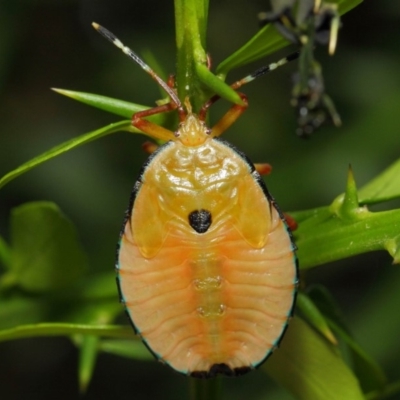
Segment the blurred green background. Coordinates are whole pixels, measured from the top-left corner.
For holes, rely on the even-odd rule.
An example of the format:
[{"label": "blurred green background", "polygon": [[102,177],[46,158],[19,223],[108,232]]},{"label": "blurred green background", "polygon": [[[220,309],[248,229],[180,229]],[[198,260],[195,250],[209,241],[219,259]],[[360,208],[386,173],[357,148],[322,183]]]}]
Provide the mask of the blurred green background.
[{"label": "blurred green background", "polygon": [[[0,0],[0,171],[3,175],[29,159],[66,140],[120,119],[65,98],[48,89],[54,87],[96,93],[151,106],[160,96],[159,89],[149,77],[95,32],[90,25],[93,20],[113,31],[122,41],[144,57],[151,52],[167,73],[174,72],[175,53],[173,1],[143,0]],[[343,17],[337,52],[333,58],[328,56],[325,49],[318,49],[316,56],[323,66],[327,92],[332,97],[343,120],[343,128],[324,127],[308,140],[301,140],[295,136],[296,123],[294,111],[290,106],[291,76],[296,68],[295,63],[265,77],[242,89],[249,97],[250,107],[243,117],[225,134],[225,138],[241,149],[255,162],[270,162],[275,170],[266,180],[270,190],[284,211],[305,209],[329,204],[345,187],[347,168],[351,162],[359,188],[400,156],[400,2],[388,0],[367,1]],[[47,163],[11,182],[0,192],[0,234],[9,239],[8,218],[10,209],[27,201],[48,200],[55,201],[77,226],[83,243],[89,254],[92,270],[105,271],[113,268],[117,238],[131,189],[146,155],[140,149],[145,137],[124,133],[117,133],[80,148]],[[331,290],[342,307],[346,318],[360,344],[382,364],[390,377],[399,378],[400,340],[400,274],[398,266],[392,266],[390,257],[383,252],[364,255],[321,267],[307,273],[304,283],[321,282]],[[2,343],[0,347],[0,386],[3,399],[78,399],[76,371],[77,351],[68,340],[61,338],[45,338]],[[170,399],[185,398],[188,380],[155,363],[140,362],[101,355],[86,399]],[[258,30],[257,13],[270,9],[266,0],[215,0],[210,2],[208,48],[215,66],[247,41]],[[225,381],[226,399],[291,399],[258,371],[245,377]],[[288,48],[269,59],[235,72],[227,79],[232,82],[260,66],[288,53]],[[228,104],[215,106],[212,118],[215,122]],[[400,206],[394,202],[387,207]]]}]

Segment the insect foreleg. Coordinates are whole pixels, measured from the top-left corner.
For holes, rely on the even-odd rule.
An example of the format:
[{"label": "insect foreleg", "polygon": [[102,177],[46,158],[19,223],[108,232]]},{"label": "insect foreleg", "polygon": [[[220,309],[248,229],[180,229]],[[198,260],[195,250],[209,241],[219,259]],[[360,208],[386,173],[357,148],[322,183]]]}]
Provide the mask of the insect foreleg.
[{"label": "insect foreleg", "polygon": [[132,117],[132,125],[145,133],[153,138],[165,141],[174,140],[175,138],[174,132],[171,131],[144,118],[157,114],[167,112],[172,110],[177,107],[173,103],[169,103],[163,105],[152,108],[135,113]]},{"label": "insect foreleg", "polygon": [[[226,113],[212,128],[210,136],[215,137],[220,135],[233,124],[248,107],[248,103],[247,96],[242,93],[238,92],[243,102],[243,105],[235,104],[229,109]],[[215,102],[212,98],[203,108],[202,110]]]}]

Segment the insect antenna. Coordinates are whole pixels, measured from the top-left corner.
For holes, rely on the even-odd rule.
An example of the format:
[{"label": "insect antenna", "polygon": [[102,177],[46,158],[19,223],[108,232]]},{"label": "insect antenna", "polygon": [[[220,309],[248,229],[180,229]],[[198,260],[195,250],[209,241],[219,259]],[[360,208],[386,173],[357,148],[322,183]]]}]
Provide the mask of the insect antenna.
[{"label": "insect antenna", "polygon": [[[252,73],[237,81],[230,85],[234,89],[236,90],[242,86],[253,81],[254,80],[269,72],[271,72],[284,65],[291,61],[296,60],[299,56],[301,52],[297,51],[277,61],[265,66],[261,67]],[[204,121],[206,117],[207,112],[211,105],[213,105],[216,101],[220,99],[220,95],[214,95],[203,105],[199,113],[200,119]],[[246,97],[246,96],[240,93],[239,94],[244,102]],[[247,100],[246,103],[245,109],[247,106]]]},{"label": "insect antenna", "polygon": [[181,113],[183,110],[182,104],[174,90],[153,71],[150,66],[145,63],[137,54],[128,47],[123,44],[115,35],[108,30],[97,23],[93,22],[92,25],[96,31],[100,33],[104,37],[125,53],[129,58],[135,62],[157,82],[164,90],[170,98],[174,106],[176,106],[172,108],[178,108]]},{"label": "insect antenna", "polygon": [[252,73],[230,85],[235,90],[246,84],[251,82],[267,73],[271,72],[284,65],[290,62],[296,60],[299,56],[301,52],[297,51],[277,61],[265,66],[261,67]]}]

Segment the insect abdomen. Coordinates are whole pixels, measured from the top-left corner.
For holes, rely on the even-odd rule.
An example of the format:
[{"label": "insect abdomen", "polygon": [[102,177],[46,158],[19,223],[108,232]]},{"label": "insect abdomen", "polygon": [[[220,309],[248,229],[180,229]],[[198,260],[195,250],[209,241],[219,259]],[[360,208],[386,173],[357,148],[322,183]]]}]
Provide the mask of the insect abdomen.
[{"label": "insect abdomen", "polygon": [[[220,159],[230,155],[229,167],[235,175],[231,180],[225,180],[223,186],[209,184],[193,198],[183,190],[173,202],[173,187],[158,187],[156,179],[153,184],[151,165],[144,175],[143,183],[138,186],[132,213],[126,223],[121,239],[118,267],[120,289],[129,315],[137,331],[156,356],[180,372],[200,377],[208,377],[220,373],[231,375],[242,374],[259,365],[276,347],[285,329],[293,306],[297,272],[293,246],[286,226],[260,185],[251,175],[245,161],[229,148]],[[184,184],[199,187],[201,181],[189,181],[190,173],[182,168],[173,173],[177,176],[185,176]],[[223,198],[224,193],[232,198],[228,201]],[[176,208],[166,209],[169,203]],[[236,162],[237,168],[231,168]],[[223,170],[222,164],[217,170]]]}]

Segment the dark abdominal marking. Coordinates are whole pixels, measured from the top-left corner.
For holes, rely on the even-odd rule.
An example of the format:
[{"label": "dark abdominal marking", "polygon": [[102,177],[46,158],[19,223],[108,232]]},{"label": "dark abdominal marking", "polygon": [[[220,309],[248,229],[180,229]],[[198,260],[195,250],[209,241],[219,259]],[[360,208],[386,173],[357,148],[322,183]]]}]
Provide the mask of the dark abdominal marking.
[{"label": "dark abdominal marking", "polygon": [[209,211],[202,209],[198,210],[196,210],[191,212],[188,217],[189,223],[192,228],[198,233],[205,233],[209,228],[212,222],[211,214]]}]

